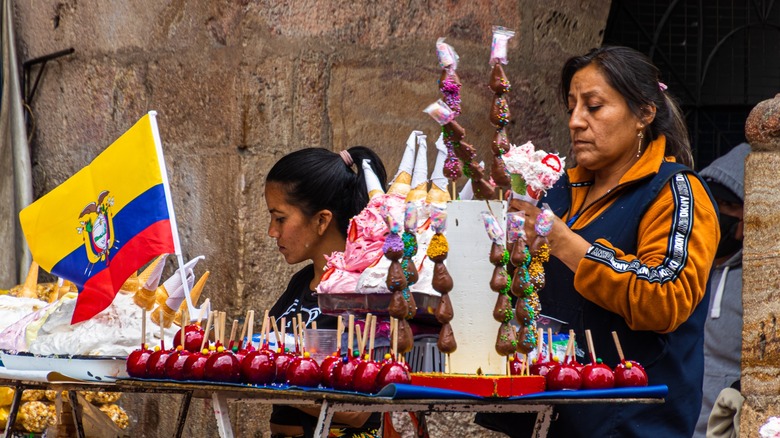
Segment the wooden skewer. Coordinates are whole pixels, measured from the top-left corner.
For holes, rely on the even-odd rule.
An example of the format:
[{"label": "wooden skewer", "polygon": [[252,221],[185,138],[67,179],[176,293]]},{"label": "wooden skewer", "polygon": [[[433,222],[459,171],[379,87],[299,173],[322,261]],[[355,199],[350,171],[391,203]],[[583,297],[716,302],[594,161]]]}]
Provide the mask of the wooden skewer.
[{"label": "wooden skewer", "polygon": [[243,323],[241,325],[240,336],[239,334],[238,342],[239,350],[243,346],[243,342],[246,337],[249,321],[249,315],[251,311],[252,310],[247,310]]},{"label": "wooden skewer", "polygon": [[617,349],[618,353],[621,363],[625,361],[625,360],[622,348],[616,331],[612,331],[612,335],[615,345]]},{"label": "wooden skewer", "polygon": [[306,325],[306,324],[303,323],[301,312],[297,314],[298,325],[299,331],[298,330],[299,341],[301,352],[302,355],[305,351],[305,346],[304,333]]},{"label": "wooden skewer", "polygon": [[548,327],[548,347],[547,345],[548,351],[548,362],[552,362],[553,360],[553,346],[552,333],[552,329]]},{"label": "wooden skewer", "polygon": [[141,345],[142,350],[147,348],[146,347],[146,310],[142,308],[141,335]]},{"label": "wooden skewer", "polygon": [[354,319],[355,321],[354,315],[350,314],[349,316],[348,329],[348,339],[347,352],[347,356],[350,360],[353,356],[353,352],[354,328]]},{"label": "wooden skewer", "polygon": [[372,315],[371,322],[370,337],[369,346],[369,350],[368,352],[370,361],[373,358],[375,342],[375,338],[377,318],[376,315]]},{"label": "wooden skewer", "polygon": [[276,344],[277,348],[283,348],[279,330],[279,328],[277,325],[276,320],[274,317],[270,317],[270,321],[273,328],[276,339]]},{"label": "wooden skewer", "polygon": [[394,318],[391,318],[392,345],[392,353],[393,357],[397,360],[398,331],[398,320]]},{"label": "wooden skewer", "polygon": [[358,355],[358,357],[362,357],[363,353],[364,341],[363,336],[361,330],[357,330],[356,333],[358,347],[357,345]]},{"label": "wooden skewer", "polygon": [[337,340],[336,338],[337,346],[337,351],[339,355],[341,354],[342,344],[342,336],[344,332],[344,327],[343,320],[341,315],[339,315],[337,319]]},{"label": "wooden skewer", "polygon": [[541,362],[543,357],[542,354],[542,345],[544,333],[543,329],[538,329],[537,344],[537,362]]},{"label": "wooden skewer", "polygon": [[371,313],[368,313],[364,322],[364,326],[362,336],[363,341],[359,348],[361,357],[364,353],[365,348],[368,341],[370,325],[370,322],[373,316]]},{"label": "wooden skewer", "polygon": [[312,321],[311,323],[312,329],[317,330],[318,328],[317,326],[317,322],[316,321]]},{"label": "wooden skewer", "polygon": [[592,363],[595,364],[596,362],[596,357],[597,357],[595,352],[591,333],[589,329],[585,330],[586,339],[590,354]]},{"label": "wooden skewer", "polygon": [[281,342],[280,349],[281,347],[281,352],[285,352],[286,348],[286,317],[282,317],[281,322]]},{"label": "wooden skewer", "polygon": [[203,338],[199,352],[200,351],[204,349],[209,337],[209,331],[210,333],[213,317],[213,312],[209,312]]},{"label": "wooden skewer", "polygon": [[204,312],[206,312],[209,307],[210,301],[210,299],[206,298],[208,299],[205,299],[200,309],[197,324],[200,327],[202,327],[202,321],[204,316]]},{"label": "wooden skewer", "polygon": [[296,354],[300,352],[300,348],[298,334],[298,322],[297,318],[293,317],[292,322],[293,327],[293,331],[295,350]]},{"label": "wooden skewer", "polygon": [[[249,310],[247,315],[248,321],[245,322],[247,330],[246,332],[247,338],[247,343],[245,348],[249,349],[248,348],[253,345],[254,325],[255,324],[254,319],[254,310]],[[243,343],[243,334],[241,340]]]},{"label": "wooden skewer", "polygon": [[236,337],[239,324],[238,320],[234,318],[232,325],[230,337],[228,341],[229,347],[232,349],[233,344],[236,342]]},{"label": "wooden skewer", "polygon": [[163,319],[164,315],[161,307],[159,311],[160,319],[160,325],[159,323],[160,331],[160,340],[161,350],[165,350],[164,345],[164,336]]},{"label": "wooden skewer", "polygon": [[180,330],[180,346],[181,344],[183,350],[185,349],[185,345],[186,325],[187,325],[185,321],[187,321],[189,316],[188,313],[188,309],[185,308],[182,313],[182,324],[183,324]]},{"label": "wooden skewer", "polygon": [[226,341],[227,341],[226,335],[227,331],[226,326],[227,319],[226,318],[226,312],[222,311],[220,315],[221,317],[220,326],[220,330],[221,340],[223,347],[226,345]]}]

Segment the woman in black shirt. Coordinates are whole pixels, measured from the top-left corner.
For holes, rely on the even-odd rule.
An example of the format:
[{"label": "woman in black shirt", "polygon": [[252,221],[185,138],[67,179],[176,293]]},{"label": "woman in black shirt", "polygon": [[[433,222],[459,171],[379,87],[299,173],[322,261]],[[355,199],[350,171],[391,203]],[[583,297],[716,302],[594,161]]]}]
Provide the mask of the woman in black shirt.
[{"label": "woman in black shirt", "polygon": [[[273,166],[266,178],[265,197],[271,218],[268,231],[269,236],[275,239],[279,250],[288,264],[295,264],[307,261],[312,261],[292,277],[286,290],[272,308],[270,314],[278,319],[286,315],[288,322],[300,312],[307,327],[316,320],[319,328],[336,328],[336,318],[321,313],[313,293],[320,280],[326,261],[325,256],[337,251],[344,251],[349,220],[367,206],[368,196],[362,165],[364,160],[369,160],[372,169],[385,189],[386,173],[380,158],[368,147],[356,146],[338,154],[321,148],[307,148],[286,155]],[[318,413],[318,408],[295,408],[287,406],[274,406],[271,418],[271,431],[274,437],[312,436]],[[334,415],[334,425],[331,429],[331,435],[341,437],[377,437],[380,422],[378,414],[358,413],[338,413]]]}]

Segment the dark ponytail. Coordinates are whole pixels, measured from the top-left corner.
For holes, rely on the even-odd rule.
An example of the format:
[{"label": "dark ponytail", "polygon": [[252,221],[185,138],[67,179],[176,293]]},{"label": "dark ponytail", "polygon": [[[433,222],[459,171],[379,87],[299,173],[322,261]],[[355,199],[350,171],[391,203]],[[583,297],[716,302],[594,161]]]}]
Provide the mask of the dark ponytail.
[{"label": "dark ponytail", "polygon": [[362,146],[355,146],[347,150],[354,164],[349,167],[340,154],[321,148],[307,148],[296,151],[282,157],[271,169],[266,178],[266,183],[272,182],[281,184],[286,192],[287,202],[299,208],[308,216],[313,216],[317,211],[326,210],[332,211],[337,228],[345,237],[350,219],[361,211],[369,203],[365,176],[362,166],[363,160],[370,160],[371,167],[382,185],[382,189],[386,190],[386,172],[380,157],[370,148]]},{"label": "dark ponytail", "polygon": [[675,157],[678,163],[693,167],[693,160],[687,126],[679,106],[662,85],[660,79],[660,72],[647,56],[631,48],[618,46],[602,46],[584,55],[571,58],[564,64],[561,76],[561,91],[564,105],[568,104],[568,96],[572,79],[576,72],[592,63],[596,65],[604,75],[608,83],[623,96],[632,112],[642,120],[646,115],[646,108],[653,105],[656,109],[655,119],[646,128],[645,137],[649,141],[656,140],[662,133],[666,138],[666,148],[665,155]]}]

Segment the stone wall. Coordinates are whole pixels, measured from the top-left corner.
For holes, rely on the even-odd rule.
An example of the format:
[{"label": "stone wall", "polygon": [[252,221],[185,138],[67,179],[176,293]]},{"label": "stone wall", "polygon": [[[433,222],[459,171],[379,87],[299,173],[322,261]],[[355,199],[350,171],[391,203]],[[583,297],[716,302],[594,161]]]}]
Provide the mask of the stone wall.
[{"label": "stone wall", "polygon": [[[568,144],[564,110],[556,89],[563,60],[600,44],[610,3],[573,0],[464,1],[378,0],[369,2],[228,0],[196,2],[182,0],[115,2],[92,0],[41,0],[14,2],[20,58],[26,60],[73,46],[76,53],[48,64],[32,104],[34,127],[32,149],[35,196],[42,196],[86,164],[150,109],[157,112],[185,258],[203,254],[208,258],[197,269],[212,271],[204,295],[231,316],[241,316],[249,307],[260,311],[270,306],[298,266],[286,266],[265,230],[269,219],[262,196],[265,173],[279,157],[300,147],[318,145],[337,151],[359,143],[377,148],[391,174],[395,172],[409,131],[420,128],[434,140],[439,128],[421,109],[439,98],[435,40],[443,35],[461,56],[458,72],[463,82],[463,112],[458,121],[468,130],[468,139],[489,159],[490,126],[487,119],[492,94],[487,87],[491,25],[502,25],[518,32],[510,42],[507,74],[514,86],[509,96],[513,118],[507,129],[514,144],[532,140],[539,146],[564,152]],[[168,436],[177,404],[175,396],[127,396],[125,405],[134,421],[131,436]],[[230,410],[237,436],[267,436],[267,411],[255,404],[233,403]],[[216,427],[208,402],[195,401],[191,409],[184,436],[216,436]],[[488,436],[481,430],[462,431],[469,418],[462,415],[436,422],[435,436]]]}]

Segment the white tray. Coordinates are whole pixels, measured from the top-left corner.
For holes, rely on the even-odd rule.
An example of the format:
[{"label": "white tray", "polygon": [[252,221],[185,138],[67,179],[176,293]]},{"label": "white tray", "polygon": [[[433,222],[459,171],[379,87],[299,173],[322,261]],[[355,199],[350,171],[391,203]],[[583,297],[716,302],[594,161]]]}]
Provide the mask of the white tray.
[{"label": "white tray", "polygon": [[7,371],[36,371],[57,372],[65,376],[75,379],[89,381],[113,382],[118,378],[127,378],[126,365],[126,358],[114,356],[55,356],[35,355],[28,353],[16,353],[0,350],[0,359]]}]

